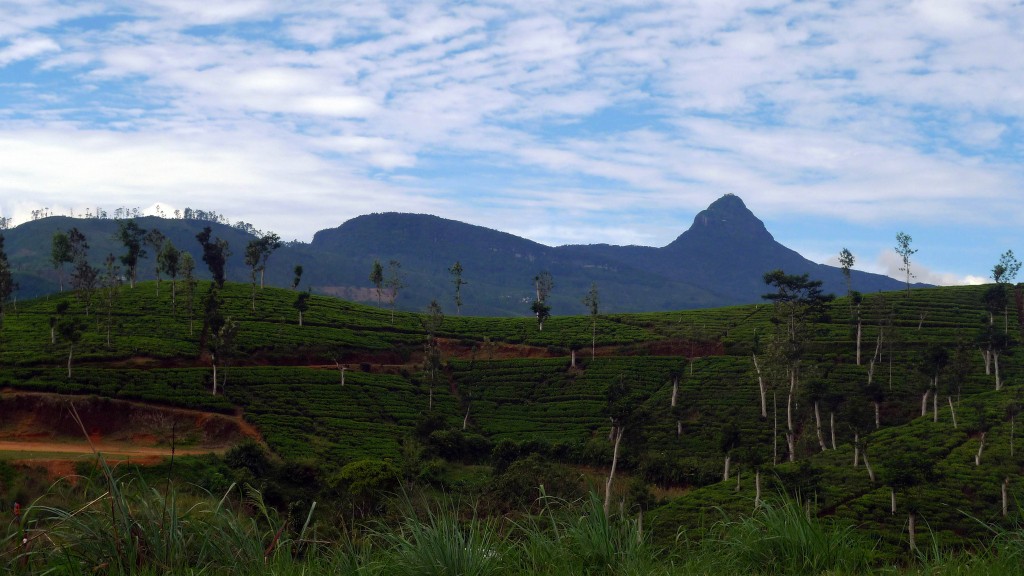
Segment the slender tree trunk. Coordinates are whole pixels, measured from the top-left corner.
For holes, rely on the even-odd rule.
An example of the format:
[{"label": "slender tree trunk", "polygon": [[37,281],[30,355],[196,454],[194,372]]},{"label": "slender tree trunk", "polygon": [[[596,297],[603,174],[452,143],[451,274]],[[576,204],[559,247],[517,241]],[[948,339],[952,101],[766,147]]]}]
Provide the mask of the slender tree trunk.
[{"label": "slender tree trunk", "polygon": [[1015,416],[1011,416],[1011,422],[1010,441],[1009,445],[1010,449],[1010,453],[1011,459],[1014,455],[1014,448],[1015,426]]},{"label": "slender tree trunk", "polygon": [[865,467],[869,475],[869,479],[873,482],[876,480],[874,472],[869,462],[868,457],[867,449],[866,447],[862,450],[861,455],[862,459],[865,465]]},{"label": "slender tree trunk", "polygon": [[264,287],[264,281],[265,267],[262,267],[260,271],[260,289],[262,290]]},{"label": "slender tree trunk", "polygon": [[788,451],[788,460],[795,463],[795,432],[793,424],[793,403],[796,384],[796,377],[795,368],[790,368],[790,387],[787,399],[787,432],[786,436]]},{"label": "slender tree trunk", "polygon": [[51,326],[51,332],[50,330],[51,340],[51,344],[55,344],[55,326]]},{"label": "slender tree trunk", "polygon": [[891,513],[894,516],[897,510],[895,493],[893,488],[890,488]]},{"label": "slender tree trunk", "polygon": [[917,552],[916,539],[916,515],[913,511],[908,514],[908,530],[909,548],[911,552]]},{"label": "slender tree trunk", "polygon": [[856,353],[856,363],[859,367],[861,364],[861,353],[862,331],[862,322],[858,315],[857,324]]},{"label": "slender tree trunk", "polygon": [[935,389],[932,395],[933,418],[933,422],[938,422],[938,407],[937,409],[938,404],[937,397],[938,399],[937,384],[937,377],[936,380]]},{"label": "slender tree trunk", "polygon": [[880,429],[880,403],[877,401],[873,401],[874,408],[875,424],[875,428],[876,430]]},{"label": "slender tree trunk", "polygon": [[176,307],[176,283],[174,278],[172,276],[171,283],[171,287],[172,313]]},{"label": "slender tree trunk", "polygon": [[300,327],[303,326],[303,314],[301,310],[298,313],[298,324]]},{"label": "slender tree trunk", "polygon": [[72,363],[73,349],[73,345],[69,345],[69,352],[67,364],[67,369],[68,379],[72,378]]},{"label": "slender tree trunk", "polygon": [[677,437],[679,437],[681,436],[682,428],[681,420],[677,420]]},{"label": "slender tree trunk", "polygon": [[215,360],[213,363],[212,361],[213,376],[212,395],[217,396],[217,386],[218,382],[217,375],[217,366]]},{"label": "slender tree trunk", "polygon": [[673,386],[670,404],[671,407],[676,407],[677,403],[677,399],[679,383],[679,377],[674,375],[673,380]]},{"label": "slender tree trunk", "polygon": [[1001,492],[1002,516],[1005,517],[1008,515],[1008,487],[1010,478],[1005,476],[1001,486]]},{"label": "slender tree trunk", "polygon": [[818,439],[820,448],[823,453],[827,448],[824,438],[822,429],[819,405],[819,400],[814,400],[814,412],[815,416],[816,432]]},{"label": "slender tree trunk", "polygon": [[980,439],[980,442],[978,452],[976,453],[975,460],[976,466],[980,466],[981,457],[983,450],[985,442],[985,437],[986,433],[982,432]]},{"label": "slender tree trunk", "polygon": [[921,417],[925,416],[927,412],[927,401],[931,390],[929,389],[924,392],[922,397],[921,404]]},{"label": "slender tree trunk", "polygon": [[761,475],[760,470],[758,467],[755,471],[755,497],[754,501],[755,509],[759,508],[761,504]]},{"label": "slender tree trunk", "polygon": [[752,354],[753,362],[757,376],[760,394],[761,410],[761,417],[767,419],[766,400],[766,389],[762,373],[760,369],[758,360],[756,355]]},{"label": "slender tree trunk", "polygon": [[462,430],[464,431],[467,429],[468,425],[468,420],[470,413],[470,409],[471,405],[467,401],[467,406],[462,425]]},{"label": "slender tree trunk", "polygon": [[729,474],[731,458],[731,455],[726,454],[724,460],[724,464],[723,481],[729,481]]},{"label": "slender tree trunk", "polygon": [[979,349],[982,355],[984,362],[986,375],[991,375],[991,351],[987,349]]},{"label": "slender tree trunk", "polygon": [[617,463],[619,448],[624,431],[624,427],[616,424],[614,431],[613,459],[608,478],[606,482],[606,491],[604,505],[604,513],[606,517],[609,515],[610,509],[611,494]]},{"label": "slender tree trunk", "polygon": [[[948,401],[951,412],[951,415],[954,428],[958,428],[954,405],[952,401],[952,397],[948,395]],[[1012,449],[1011,451],[1011,457],[1012,455]]]},{"label": "slender tree trunk", "polygon": [[994,369],[995,383],[995,390],[1001,390],[1002,384],[1000,376],[999,365],[999,353],[993,350],[992,355]]},{"label": "slender tree trunk", "polygon": [[773,390],[773,465],[778,465],[778,419],[777,396]]},{"label": "slender tree trunk", "polygon": [[592,360],[594,360],[596,356],[596,317],[592,322]]},{"label": "slender tree trunk", "polygon": [[855,435],[853,449],[854,447],[853,458],[853,465],[855,468],[859,466],[860,447],[859,442],[859,432],[855,431]]},{"label": "slender tree trunk", "polygon": [[835,417],[834,412],[830,411],[830,425],[831,441],[832,451],[837,449],[836,443],[835,422]]}]

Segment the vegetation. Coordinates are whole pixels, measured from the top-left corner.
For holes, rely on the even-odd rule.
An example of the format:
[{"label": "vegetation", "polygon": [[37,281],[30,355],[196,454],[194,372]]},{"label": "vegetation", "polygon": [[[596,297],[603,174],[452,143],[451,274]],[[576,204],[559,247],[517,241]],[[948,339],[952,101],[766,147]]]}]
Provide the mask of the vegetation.
[{"label": "vegetation", "polygon": [[[81,571],[105,564],[114,572],[205,567],[212,573],[333,569],[345,573],[426,573],[444,557],[465,573],[752,573],[855,573],[925,570],[944,564],[994,570],[1019,549],[1021,512],[1012,502],[1023,490],[1024,462],[1017,423],[1024,361],[1016,349],[1024,319],[1008,304],[993,307],[989,286],[924,289],[829,299],[812,279],[780,272],[767,275],[772,303],[672,313],[598,314],[596,285],[590,315],[549,317],[540,331],[536,318],[483,318],[444,314],[437,302],[421,314],[267,287],[254,307],[255,272],[244,283],[196,281],[188,271],[179,294],[144,280],[131,290],[102,289],[99,306],[84,297],[85,287],[19,303],[6,312],[0,332],[0,386],[68,395],[88,394],[225,413],[241,413],[261,433],[262,441],[205,463],[179,459],[175,465],[208,494],[149,471],[83,470],[84,483],[24,489],[4,480],[5,503],[16,497],[26,506],[21,526],[49,535],[27,551],[15,545],[3,548],[27,570]],[[233,566],[222,565],[222,546],[239,550]],[[203,329],[192,330],[193,300],[197,295]],[[1020,287],[1005,283],[1007,302],[1019,301]],[[152,543],[126,551],[131,538]],[[592,352],[574,361],[573,351],[585,346]],[[206,239],[216,265],[218,241]],[[468,500],[444,502],[455,491]]]}]

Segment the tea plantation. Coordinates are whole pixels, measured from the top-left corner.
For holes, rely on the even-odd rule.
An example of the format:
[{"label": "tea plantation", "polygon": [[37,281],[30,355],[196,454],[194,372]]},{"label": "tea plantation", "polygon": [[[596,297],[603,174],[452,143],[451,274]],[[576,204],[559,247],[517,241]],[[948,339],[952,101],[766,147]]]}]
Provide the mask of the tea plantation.
[{"label": "tea plantation", "polygon": [[[173,304],[169,281],[98,294],[89,305],[70,291],[8,306],[0,333],[0,385],[6,388],[131,399],[154,404],[241,414],[259,430],[268,448],[285,462],[313,462],[329,475],[356,461],[381,460],[400,466],[438,466],[437,461],[409,459],[413,444],[451,464],[500,468],[532,454],[581,470],[591,479],[606,475],[613,457],[612,420],[624,429],[618,468],[671,496],[652,503],[621,482],[615,490],[625,506],[654,507],[653,534],[663,541],[701,536],[716,513],[747,513],[755,506],[754,470],[760,471],[763,493],[799,493],[810,514],[850,521],[881,539],[883,551],[906,547],[908,511],[941,547],[969,545],[985,535],[982,522],[1009,523],[1020,518],[1012,497],[1024,494],[1022,440],[1016,418],[1023,403],[1024,359],[1017,346],[1023,313],[1011,300],[1006,313],[988,314],[982,298],[988,287],[950,287],[865,295],[857,305],[842,297],[827,305],[826,315],[808,324],[796,364],[773,344],[780,325],[772,303],[707,310],[550,318],[539,331],[535,318],[478,318],[408,313],[311,295],[300,326],[295,291],[266,288],[228,282],[220,291],[201,281],[191,295],[179,282]],[[995,358],[985,361],[994,333],[1006,336],[997,347],[1001,390],[996,390]],[[861,460],[854,466],[854,437],[873,468],[873,480]],[[1004,485],[1012,501],[1006,516],[1001,513]],[[764,387],[765,414],[762,407],[758,368]],[[722,481],[728,454],[731,479]],[[929,363],[939,349],[944,360]],[[857,362],[858,319],[861,344]]]}]

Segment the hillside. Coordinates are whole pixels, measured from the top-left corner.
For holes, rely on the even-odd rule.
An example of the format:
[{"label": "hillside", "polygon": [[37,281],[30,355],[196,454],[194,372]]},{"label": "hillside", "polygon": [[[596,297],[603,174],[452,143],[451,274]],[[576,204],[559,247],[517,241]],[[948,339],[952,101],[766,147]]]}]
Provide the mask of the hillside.
[{"label": "hillside", "polygon": [[[775,241],[762,222],[734,195],[725,195],[696,216],[690,228],[664,248],[598,245],[550,247],[502,232],[427,215],[389,213],[358,216],[336,228],[318,231],[310,244],[290,242],[275,252],[267,262],[266,283],[280,287],[291,286],[295,265],[304,266],[302,285],[318,293],[369,303],[377,301],[369,276],[373,262],[400,261],[404,285],[395,304],[399,309],[420,311],[435,299],[447,310],[454,310],[452,278],[447,270],[458,260],[464,268],[463,312],[473,315],[526,316],[533,293],[532,280],[540,271],[550,271],[556,282],[549,301],[557,314],[581,314],[586,311],[581,301],[593,282],[600,288],[602,309],[611,312],[669,311],[759,302],[764,289],[763,273],[780,267],[790,273],[807,273],[824,281],[827,291],[845,293],[845,282],[838,268],[813,263]],[[121,255],[125,248],[114,238],[119,224],[114,220],[50,217],[21,225],[5,233],[7,249],[22,299],[58,291],[58,275],[49,261],[53,232],[78,227],[90,241],[90,259],[98,267],[108,254]],[[209,278],[195,235],[206,226],[228,243],[227,279],[248,282],[251,272],[244,262],[245,247],[254,237],[244,229],[203,221],[144,217],[135,219],[140,228],[161,230],[177,247],[193,254],[200,277]],[[863,293],[900,289],[901,282],[884,276],[853,271],[853,283]],[[154,279],[155,261],[152,254],[140,261],[139,279]]]},{"label": "hillside", "polygon": [[[789,383],[784,370],[770,358],[773,306],[765,304],[662,313],[600,315],[593,326],[589,317],[553,316],[540,332],[534,318],[445,317],[437,320],[435,348],[426,347],[430,317],[313,295],[300,327],[293,291],[265,288],[252,303],[250,286],[229,282],[220,294],[219,314],[238,325],[229,344],[202,329],[208,283],[200,283],[194,297],[195,325],[190,331],[187,294],[180,286],[173,311],[168,286],[148,282],[131,289],[121,286],[108,308],[101,300],[87,317],[81,302],[69,293],[19,303],[7,313],[0,336],[0,385],[18,389],[99,396],[232,414],[241,411],[278,455],[288,461],[317,462],[317,474],[328,475],[347,464],[368,458],[392,460],[425,474],[439,466],[433,459],[479,465],[536,454],[560,462],[605,470],[612,458],[608,414],[625,410],[633,419],[620,456],[620,466],[653,485],[674,489],[704,486],[658,510],[656,530],[663,535],[694,526],[696,510],[713,504],[739,510],[750,508],[752,467],[781,480],[781,490],[813,493],[818,514],[848,518],[888,534],[891,547],[898,546],[898,524],[886,507],[889,485],[908,491],[945,542],[960,542],[980,529],[955,511],[962,508],[998,522],[999,477],[1009,475],[1008,491],[1020,494],[1021,453],[1009,454],[1009,401],[1021,394],[1022,355],[1002,353],[998,370],[1006,386],[998,391],[978,352],[989,320],[981,299],[987,287],[936,288],[868,295],[858,309],[844,298],[833,302],[807,342],[793,408],[795,464],[786,464],[786,414]],[[934,402],[939,422],[920,419],[921,396],[931,379],[920,367],[936,345],[949,353]],[[79,344],[58,336],[51,344],[51,322],[60,301],[69,302],[69,312],[56,325],[76,317],[83,325]],[[874,483],[851,465],[854,434],[858,433],[879,475]],[[760,415],[758,376],[751,353],[759,357],[768,392],[767,418]],[[732,473],[743,475],[741,492],[721,483],[724,454],[730,453]],[[862,318],[862,362],[858,365],[851,311]],[[823,422],[823,453],[816,433],[814,401]],[[987,445],[979,467],[972,464],[984,431]],[[1015,333],[1021,316],[1009,312],[1005,329]],[[897,474],[908,457],[919,473]],[[217,361],[217,395],[212,394],[213,360]],[[956,407],[960,422],[954,429],[948,405]],[[420,456],[409,457],[410,441],[422,447]],[[878,403],[879,431],[874,426],[874,402]]]}]

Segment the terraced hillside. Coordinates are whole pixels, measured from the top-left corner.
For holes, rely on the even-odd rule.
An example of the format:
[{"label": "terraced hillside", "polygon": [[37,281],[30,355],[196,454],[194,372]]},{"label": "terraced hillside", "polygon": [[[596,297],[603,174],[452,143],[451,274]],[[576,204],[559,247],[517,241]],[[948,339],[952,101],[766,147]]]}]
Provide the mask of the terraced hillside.
[{"label": "terraced hillside", "polygon": [[[9,306],[0,335],[0,385],[15,389],[94,395],[242,415],[285,460],[313,461],[331,471],[364,457],[402,461],[414,436],[448,460],[489,465],[494,454],[538,454],[566,463],[606,469],[612,459],[611,414],[628,423],[618,464],[653,485],[702,488],[662,506],[656,515],[660,535],[693,530],[708,505],[743,511],[752,507],[754,468],[784,490],[801,489],[819,514],[845,517],[887,533],[891,546],[898,546],[904,507],[913,505],[946,543],[975,533],[960,511],[1003,522],[999,505],[1004,478],[1010,493],[1022,492],[1020,448],[1008,449],[1024,367],[1012,344],[998,358],[1002,389],[997,392],[993,359],[987,374],[983,354],[998,333],[1017,335],[1020,318],[1011,303],[1006,314],[988,314],[982,300],[988,287],[939,288],[867,295],[856,307],[845,297],[828,304],[828,316],[811,325],[799,365],[800,377],[790,402],[790,379],[772,344],[777,328],[772,304],[665,313],[571,317],[552,317],[540,330],[533,318],[477,318],[404,313],[312,295],[300,327],[295,291],[269,288],[252,293],[250,285],[228,283],[209,306],[210,284],[199,283],[192,298],[178,285],[173,306],[168,281],[122,288],[92,302],[88,315],[83,300],[68,292]],[[855,435],[875,468],[876,480],[852,465]],[[938,373],[938,387],[924,400],[929,417],[921,418],[922,396]],[[947,358],[937,371],[926,362],[938,348]],[[890,486],[896,489],[899,515],[888,514]],[[788,464],[787,433],[792,435],[796,464]],[[757,369],[764,384],[765,412],[763,416]],[[857,317],[860,321],[861,357],[857,363]],[[728,454],[731,479],[721,483]],[[608,396],[626,389],[628,402]],[[973,463],[984,436],[980,465]],[[953,427],[950,405],[960,418]]]}]

